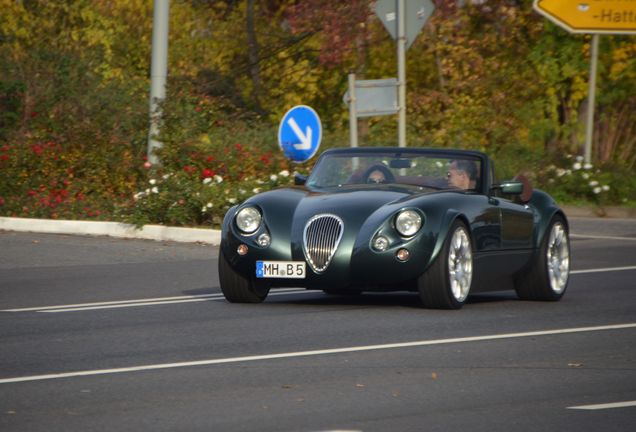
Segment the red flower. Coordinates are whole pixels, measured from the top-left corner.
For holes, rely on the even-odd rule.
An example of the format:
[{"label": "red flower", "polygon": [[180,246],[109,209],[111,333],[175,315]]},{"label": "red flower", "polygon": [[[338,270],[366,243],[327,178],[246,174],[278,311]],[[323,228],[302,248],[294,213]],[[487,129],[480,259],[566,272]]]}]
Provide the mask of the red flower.
[{"label": "red flower", "polygon": [[26,193],[30,196],[35,196],[37,193],[38,192],[34,190],[30,190]]},{"label": "red flower", "polygon": [[0,155],[0,161],[7,161],[9,158],[9,156],[5,154],[1,154],[3,155]]},{"label": "red flower", "polygon": [[242,145],[240,143],[236,143],[235,146],[235,147],[238,151],[242,151],[243,149]]},{"label": "red flower", "polygon": [[32,145],[31,148],[34,153],[39,156],[42,155],[43,151],[43,147],[41,145],[35,144],[36,145]]},{"label": "red flower", "polygon": [[33,110],[30,114],[30,117],[33,118],[37,117],[38,116],[38,112],[34,111]]},{"label": "red flower", "polygon": [[207,162],[210,163],[214,161],[215,160],[213,156],[208,156],[206,159]]},{"label": "red flower", "polygon": [[191,174],[197,171],[197,170],[194,166],[186,165],[183,169],[186,173]]},{"label": "red flower", "polygon": [[0,197],[0,206],[3,206],[5,203],[5,201],[3,197]]},{"label": "red flower", "polygon": [[202,178],[210,178],[214,176],[214,172],[211,170],[207,168],[205,169],[203,169],[201,175]]}]

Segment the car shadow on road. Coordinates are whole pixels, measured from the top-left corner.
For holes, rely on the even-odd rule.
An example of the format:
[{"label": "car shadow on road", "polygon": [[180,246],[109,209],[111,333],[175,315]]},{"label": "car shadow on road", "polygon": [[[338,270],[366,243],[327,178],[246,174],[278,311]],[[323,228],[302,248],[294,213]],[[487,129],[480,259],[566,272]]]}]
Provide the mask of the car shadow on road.
[{"label": "car shadow on road", "polygon": [[[357,306],[361,307],[384,306],[400,307],[421,309],[423,306],[417,293],[400,292],[384,293],[366,293],[351,295],[326,294],[317,291],[309,297],[302,293],[305,297],[294,296],[290,293],[290,298],[286,296],[270,297],[266,298],[266,303],[271,304],[293,304],[318,306],[322,305],[329,306]],[[469,296],[465,305],[482,304],[498,304],[509,301],[519,301],[518,297],[514,293],[503,292],[476,294]]]}]

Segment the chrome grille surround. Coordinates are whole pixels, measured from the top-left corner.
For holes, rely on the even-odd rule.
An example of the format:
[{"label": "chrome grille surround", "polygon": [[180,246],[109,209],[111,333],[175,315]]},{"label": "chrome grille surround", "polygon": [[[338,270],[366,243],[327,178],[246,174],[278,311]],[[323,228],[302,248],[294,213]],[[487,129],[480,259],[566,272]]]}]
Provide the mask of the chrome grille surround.
[{"label": "chrome grille surround", "polygon": [[326,270],[337,249],[343,234],[344,226],[342,219],[335,215],[331,214],[320,214],[314,216],[306,223],[303,234],[303,252],[308,263],[314,272],[321,273]]}]

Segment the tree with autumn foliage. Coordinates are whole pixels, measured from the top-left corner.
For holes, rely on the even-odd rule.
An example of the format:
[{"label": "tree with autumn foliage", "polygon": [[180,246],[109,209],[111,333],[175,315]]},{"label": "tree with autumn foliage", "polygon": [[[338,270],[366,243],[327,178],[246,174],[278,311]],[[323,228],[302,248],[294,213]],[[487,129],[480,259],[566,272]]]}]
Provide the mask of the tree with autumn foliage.
[{"label": "tree with autumn foliage", "polygon": [[[0,183],[0,214],[44,217],[115,218],[140,205],[131,198],[145,189],[156,168],[144,166],[148,123],[148,102],[153,0],[83,0],[55,2],[40,0],[0,0]],[[320,114],[325,130],[322,146],[347,145],[348,112],[341,98],[347,89],[347,73],[355,72],[359,80],[397,77],[395,44],[374,13],[372,0],[192,0],[171,3],[168,89],[162,133],[164,166],[193,181],[204,172],[242,172],[253,181],[266,179],[268,170],[286,172],[293,168],[279,156],[276,139],[277,124],[284,112],[297,103],[311,105]],[[569,165],[582,150],[589,70],[590,35],[571,35],[533,11],[531,0],[434,0],[437,9],[407,53],[407,142],[411,145],[481,149],[493,155],[507,176],[524,169],[544,187],[558,190],[559,184],[540,183],[549,176],[545,167]],[[593,155],[595,165],[603,164],[610,187],[607,200],[618,203],[636,189],[631,177],[636,161],[636,42],[633,36],[601,36]],[[394,115],[361,120],[362,145],[395,145],[397,133]],[[192,216],[201,203],[192,197],[187,211],[176,210],[171,201],[152,208],[154,212],[171,211],[177,219],[149,215],[147,219],[199,224],[218,219],[220,213]],[[237,146],[254,157],[245,171],[235,167],[241,159],[223,151]],[[564,186],[563,198],[590,198]],[[184,167],[195,167],[199,171],[188,174]],[[224,185],[242,181],[228,177]],[[309,163],[294,168],[309,170]]]}]

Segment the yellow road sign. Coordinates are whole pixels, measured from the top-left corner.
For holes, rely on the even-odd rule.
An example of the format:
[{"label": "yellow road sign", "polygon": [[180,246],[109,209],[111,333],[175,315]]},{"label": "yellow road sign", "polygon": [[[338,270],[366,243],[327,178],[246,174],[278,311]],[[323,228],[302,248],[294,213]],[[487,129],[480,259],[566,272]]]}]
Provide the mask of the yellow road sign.
[{"label": "yellow road sign", "polygon": [[636,0],[534,0],[534,9],[558,25],[573,33],[613,33],[617,34],[636,33]]}]

